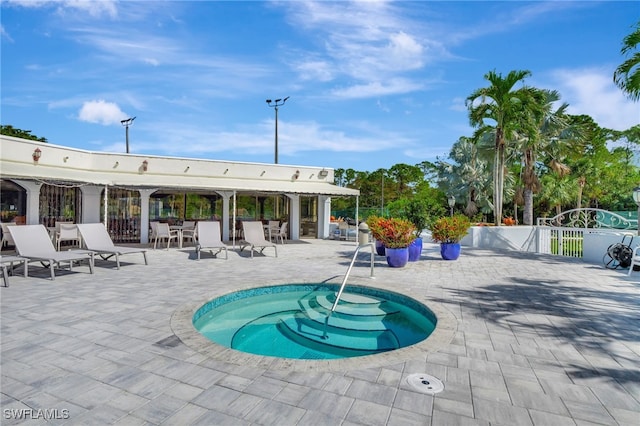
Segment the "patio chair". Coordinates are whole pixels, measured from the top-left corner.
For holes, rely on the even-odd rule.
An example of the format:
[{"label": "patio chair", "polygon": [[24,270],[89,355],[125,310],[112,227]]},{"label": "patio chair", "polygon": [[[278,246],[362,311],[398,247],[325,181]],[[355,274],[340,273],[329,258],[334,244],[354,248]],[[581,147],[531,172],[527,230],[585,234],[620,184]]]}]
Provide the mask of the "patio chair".
[{"label": "patio chair", "polygon": [[115,246],[104,224],[100,223],[88,223],[86,224],[78,224],[77,227],[82,237],[84,245],[87,249],[97,253],[103,260],[107,260],[112,257],[115,257],[117,269],[120,269],[120,256],[125,254],[142,253],[144,259],[145,265],[148,265],[147,254],[147,249],[121,246]]},{"label": "patio chair", "polygon": [[72,244],[77,244],[80,248],[80,236],[78,232],[77,224],[67,223],[57,223],[56,226],[58,229],[56,232],[55,238],[58,252],[60,251],[62,242],[72,242]]},{"label": "patio chair", "polygon": [[[209,250],[214,257],[223,250],[225,251],[225,259],[228,259],[228,254],[227,247],[221,239],[220,222],[216,221],[200,221],[197,223],[196,230],[197,242],[195,248],[197,255],[197,259],[200,260],[202,250]],[[217,250],[215,253],[212,251]]]},{"label": "patio chair", "polygon": [[183,240],[189,240],[193,243],[195,243],[196,227],[196,222],[194,221],[183,221],[182,228],[182,236]]},{"label": "patio chair", "polygon": [[4,286],[9,288],[9,282],[8,278],[10,269],[13,273],[13,263],[23,263],[24,271],[24,276],[27,277],[28,275],[28,259],[22,257],[16,256],[4,256],[0,255],[0,266],[2,269],[2,274],[4,281]]},{"label": "patio chair", "polygon": [[276,237],[280,228],[280,222],[276,220],[269,220],[268,223],[267,229],[265,229],[266,233],[265,238],[269,239],[267,240],[272,240],[277,239]]},{"label": "patio chair", "polygon": [[633,250],[631,261],[628,272],[629,277],[634,269],[634,266],[639,266],[640,268],[640,245]]},{"label": "patio chair", "polygon": [[276,241],[277,243],[278,239],[280,240],[281,244],[284,244],[284,240],[288,238],[287,234],[288,232],[288,222],[283,222],[282,224],[274,235]]},{"label": "patio chair", "polygon": [[252,259],[254,250],[260,248],[260,252],[261,254],[266,247],[273,247],[275,250],[275,257],[277,257],[277,248],[276,244],[266,240],[264,236],[264,228],[262,222],[258,221],[243,221],[242,223],[244,236],[240,243],[240,252],[246,247],[249,247]]},{"label": "patio chair", "polygon": [[8,245],[15,246],[15,244],[11,235],[9,231],[9,227],[12,226],[16,226],[16,223],[11,222],[7,223],[3,222],[2,224],[1,222],[2,235],[1,248],[3,248]]},{"label": "patio chair", "polygon": [[70,271],[72,269],[74,261],[88,260],[91,274],[93,274],[93,252],[86,250],[73,250],[61,252],[57,251],[54,246],[44,225],[25,225],[8,227],[14,241],[17,253],[22,257],[27,258],[30,262],[35,261],[39,261],[46,267],[50,268],[51,280],[55,279],[55,270],[56,264],[59,268],[63,262],[68,262]]},{"label": "patio chair", "polygon": [[154,249],[156,249],[158,240],[162,240],[167,239],[167,250],[169,249],[170,243],[172,239],[178,240],[178,230],[170,230],[169,224],[157,222],[155,228]]}]

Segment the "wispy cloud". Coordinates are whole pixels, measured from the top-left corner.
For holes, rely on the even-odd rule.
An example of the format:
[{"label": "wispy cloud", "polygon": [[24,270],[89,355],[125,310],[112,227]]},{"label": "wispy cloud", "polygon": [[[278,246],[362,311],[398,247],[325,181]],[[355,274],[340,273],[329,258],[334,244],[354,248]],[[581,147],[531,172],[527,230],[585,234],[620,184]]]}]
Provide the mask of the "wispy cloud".
[{"label": "wispy cloud", "polygon": [[88,14],[94,17],[100,17],[104,16],[117,17],[117,0],[101,0],[97,1],[89,0],[3,0],[3,2],[9,5],[30,8],[39,8],[48,7],[55,8],[58,14],[66,14],[72,11],[75,11]]},{"label": "wispy cloud", "polygon": [[550,77],[551,81],[549,86],[559,91],[562,96],[562,101],[569,103],[568,113],[578,115],[585,114],[590,116],[602,127],[618,130],[625,130],[640,123],[640,117],[638,105],[630,101],[613,82],[611,68],[601,68],[573,69],[560,69],[553,72]]},{"label": "wispy cloud", "polygon": [[[429,57],[441,45],[433,40],[424,39],[424,35],[415,30],[416,24],[400,9],[393,2],[347,2],[333,3],[321,2],[297,2],[285,3],[292,27],[299,28],[316,41],[315,49],[305,57],[303,56],[294,67],[300,74],[300,78],[308,79],[316,70],[325,82],[340,76],[346,76],[356,81],[352,87],[333,88],[330,92],[339,97],[371,97],[404,93],[412,88],[421,88],[421,84],[412,82],[408,75],[402,75],[423,68]],[[391,83],[381,83],[389,78],[396,79]]]}]

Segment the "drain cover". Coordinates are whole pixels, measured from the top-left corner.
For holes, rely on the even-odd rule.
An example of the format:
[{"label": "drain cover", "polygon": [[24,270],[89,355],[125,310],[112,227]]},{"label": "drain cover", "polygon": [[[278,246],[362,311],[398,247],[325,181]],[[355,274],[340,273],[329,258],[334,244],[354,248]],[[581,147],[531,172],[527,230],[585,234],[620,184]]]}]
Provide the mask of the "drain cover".
[{"label": "drain cover", "polygon": [[433,376],[426,374],[412,374],[408,376],[407,381],[414,389],[420,392],[428,394],[434,394],[442,392],[444,389],[444,384],[437,378]]}]

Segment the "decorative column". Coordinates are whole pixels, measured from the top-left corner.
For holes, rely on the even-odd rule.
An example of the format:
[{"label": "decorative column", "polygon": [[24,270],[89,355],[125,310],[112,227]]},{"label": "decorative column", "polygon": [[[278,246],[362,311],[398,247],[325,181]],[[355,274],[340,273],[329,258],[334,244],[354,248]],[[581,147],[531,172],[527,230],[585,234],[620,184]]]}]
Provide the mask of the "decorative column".
[{"label": "decorative column", "polygon": [[150,213],[150,195],[157,191],[157,189],[139,189],[140,197],[141,214],[140,221],[140,242],[143,244],[149,244]]},{"label": "decorative column", "polygon": [[223,203],[222,212],[222,241],[230,241],[230,227],[232,227],[230,220],[230,200],[233,195],[233,191],[216,191],[222,198]]},{"label": "decorative column", "polygon": [[290,240],[300,240],[300,194],[283,194],[291,200],[290,205],[289,219],[290,233]]},{"label": "decorative column", "polygon": [[104,188],[103,186],[85,185],[80,187],[82,198],[81,202],[82,206],[82,212],[81,223],[95,223],[100,222],[100,216],[101,194]]},{"label": "decorative column", "polygon": [[30,225],[39,224],[39,203],[40,189],[42,184],[39,182],[27,181],[25,180],[11,179],[17,184],[24,188],[26,191],[27,196],[26,201],[26,224]]},{"label": "decorative column", "polygon": [[318,196],[318,233],[317,237],[322,239],[326,239],[330,237],[330,227],[331,205],[331,197],[322,195]]}]

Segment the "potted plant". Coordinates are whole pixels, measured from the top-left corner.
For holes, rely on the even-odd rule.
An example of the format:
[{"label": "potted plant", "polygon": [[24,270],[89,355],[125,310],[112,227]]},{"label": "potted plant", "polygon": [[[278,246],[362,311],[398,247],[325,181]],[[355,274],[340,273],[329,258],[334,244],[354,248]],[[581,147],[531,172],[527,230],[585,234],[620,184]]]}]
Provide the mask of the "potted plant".
[{"label": "potted plant", "polygon": [[444,260],[454,260],[458,258],[460,254],[460,241],[467,233],[471,225],[469,218],[460,214],[449,217],[443,217],[436,220],[429,226],[431,233],[431,237],[434,242],[440,243],[441,249],[441,255]]},{"label": "potted plant", "polygon": [[429,217],[429,208],[428,204],[425,200],[417,198],[413,198],[406,204],[404,215],[415,227],[415,238],[409,247],[409,261],[418,261],[422,252],[423,244],[422,238],[420,238],[423,229],[427,228]]},{"label": "potted plant", "polygon": [[375,240],[376,253],[381,256],[385,256],[385,248],[381,238],[383,233],[382,222],[385,218],[374,215],[367,217],[366,222],[369,228],[369,231]]},{"label": "potted plant", "polygon": [[409,251],[408,247],[415,239],[415,228],[411,222],[405,219],[395,218],[380,218],[376,225],[380,227],[377,231],[378,235],[377,240],[381,241],[385,248],[385,252],[387,263],[392,267],[404,267],[408,261]]}]

